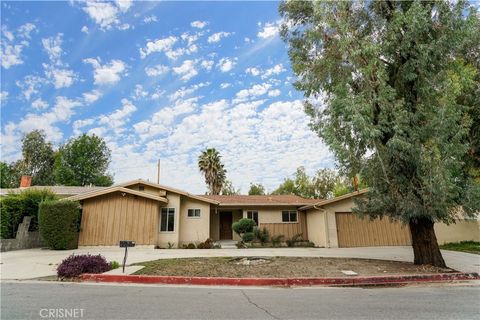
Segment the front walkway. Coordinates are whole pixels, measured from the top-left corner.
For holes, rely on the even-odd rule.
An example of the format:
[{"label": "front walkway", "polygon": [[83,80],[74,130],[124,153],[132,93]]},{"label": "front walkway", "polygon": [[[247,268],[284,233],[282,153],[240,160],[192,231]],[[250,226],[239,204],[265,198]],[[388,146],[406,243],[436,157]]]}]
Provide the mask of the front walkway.
[{"label": "front walkway", "polygon": [[[269,248],[245,249],[213,249],[209,250],[199,249],[161,249],[131,248],[129,252],[127,264],[152,260],[170,258],[236,256],[286,256],[309,257],[341,257],[364,258],[404,261],[413,261],[413,253],[411,247],[369,247],[367,248]],[[88,253],[95,254],[101,254],[109,260],[122,261],[124,251],[117,247],[91,247],[76,250],[56,251],[41,249],[33,249],[5,252],[1,254],[0,274],[2,280],[10,279],[29,279],[56,274],[56,264],[60,263],[63,259],[73,253],[78,254]],[[448,266],[462,272],[480,272],[480,255],[448,251],[441,251]]]}]

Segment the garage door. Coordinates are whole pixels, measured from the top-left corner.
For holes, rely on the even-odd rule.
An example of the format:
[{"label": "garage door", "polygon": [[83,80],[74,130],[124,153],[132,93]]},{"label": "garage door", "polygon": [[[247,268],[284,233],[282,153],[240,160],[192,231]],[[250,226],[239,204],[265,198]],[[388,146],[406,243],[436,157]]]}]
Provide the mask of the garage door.
[{"label": "garage door", "polygon": [[366,217],[362,219],[351,213],[336,213],[336,219],[338,243],[339,247],[357,247],[380,246],[403,246],[411,244],[410,232],[408,226],[404,226],[399,223],[393,223],[387,218],[373,220],[373,221]]}]

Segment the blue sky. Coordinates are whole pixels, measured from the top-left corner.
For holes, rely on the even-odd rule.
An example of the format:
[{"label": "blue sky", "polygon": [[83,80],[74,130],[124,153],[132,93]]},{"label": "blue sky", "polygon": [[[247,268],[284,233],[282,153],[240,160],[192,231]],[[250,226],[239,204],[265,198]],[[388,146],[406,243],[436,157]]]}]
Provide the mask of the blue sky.
[{"label": "blue sky", "polygon": [[104,138],[112,151],[110,171],[118,182],[139,178],[156,180],[156,161],[161,158],[161,183],[199,193],[205,192],[205,186],[196,164],[200,151],[206,147],[216,147],[222,154],[228,177],[236,187],[247,192],[250,182],[263,183],[270,191],[299,166],[305,166],[310,173],[319,168],[333,166],[333,158],[323,143],[308,127],[308,118],[303,112],[301,94],[292,87],[293,78],[285,44],[278,35],[279,18],[277,2],[60,2],[2,2],[1,33],[1,148],[3,161],[13,161],[20,157],[20,141],[23,134],[34,129],[42,129],[56,146],[81,133],[94,133]]}]

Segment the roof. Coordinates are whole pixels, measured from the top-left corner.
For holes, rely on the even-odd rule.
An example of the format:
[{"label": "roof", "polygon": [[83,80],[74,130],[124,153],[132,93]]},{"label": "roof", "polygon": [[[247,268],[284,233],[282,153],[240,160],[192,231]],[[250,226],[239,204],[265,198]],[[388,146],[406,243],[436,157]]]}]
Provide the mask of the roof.
[{"label": "roof", "polygon": [[68,196],[82,194],[88,192],[101,190],[107,187],[85,186],[30,186],[32,187],[22,188],[0,189],[0,197],[12,193],[17,194],[25,190],[37,190],[48,189],[57,194],[61,196]]},{"label": "roof", "polygon": [[156,188],[165,190],[170,192],[175,193],[188,197],[201,201],[214,204],[218,204],[218,201],[209,198],[205,196],[200,196],[188,193],[188,192],[178,189],[163,185],[162,185],[141,179],[138,179],[126,182],[116,185],[119,186],[126,187],[137,184],[141,184],[149,186]]},{"label": "roof", "polygon": [[154,200],[161,202],[168,203],[168,201],[166,198],[153,195],[148,193],[126,188],[119,186],[114,186],[112,187],[102,189],[104,190],[99,190],[86,193],[77,195],[67,198],[67,200],[82,200],[99,196],[115,192],[119,192],[131,194],[137,196]]},{"label": "roof", "polygon": [[367,188],[340,196],[331,199],[327,199],[319,202],[314,203],[313,205],[309,205],[299,208],[299,210],[307,210],[313,208],[318,208],[328,204],[330,204],[347,199],[358,196],[364,194],[368,191],[368,188]]},{"label": "roof", "polygon": [[218,202],[220,206],[247,206],[249,205],[254,206],[303,206],[319,202],[319,199],[309,199],[305,198],[295,195],[229,195],[204,195],[204,197],[214,200]]}]

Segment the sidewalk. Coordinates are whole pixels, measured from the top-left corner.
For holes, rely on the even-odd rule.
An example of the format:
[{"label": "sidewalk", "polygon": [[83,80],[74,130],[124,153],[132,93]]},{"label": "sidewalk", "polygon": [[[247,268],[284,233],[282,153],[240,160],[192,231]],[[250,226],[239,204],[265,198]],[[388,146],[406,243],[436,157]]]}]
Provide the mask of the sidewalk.
[{"label": "sidewalk", "polygon": [[[369,247],[367,248],[273,248],[249,249],[213,249],[209,250],[195,249],[163,249],[133,248],[129,250],[127,264],[169,258],[205,257],[252,256],[282,256],[305,257],[344,257],[404,261],[413,261],[412,247]],[[29,279],[52,275],[56,275],[56,265],[72,253],[79,254],[89,253],[94,254],[102,254],[108,260],[122,262],[124,251],[117,247],[91,247],[74,250],[58,251],[39,249],[33,249],[5,252],[1,254],[0,274],[2,280],[11,279]],[[442,251],[444,259],[449,267],[461,272],[470,273],[475,272],[480,274],[480,255],[448,251]]]}]

